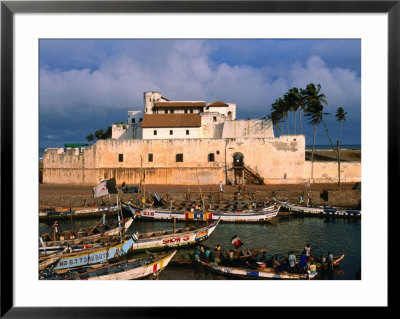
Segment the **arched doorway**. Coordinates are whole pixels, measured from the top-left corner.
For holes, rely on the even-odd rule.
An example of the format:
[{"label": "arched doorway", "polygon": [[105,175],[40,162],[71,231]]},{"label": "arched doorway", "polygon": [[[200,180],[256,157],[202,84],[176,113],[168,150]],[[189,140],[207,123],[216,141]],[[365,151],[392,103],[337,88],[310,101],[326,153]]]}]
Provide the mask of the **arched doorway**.
[{"label": "arched doorway", "polygon": [[244,184],[244,169],[243,171],[244,165],[244,156],[242,153],[238,152],[237,152],[233,154],[233,165],[232,165],[234,173],[234,184],[237,185]]}]

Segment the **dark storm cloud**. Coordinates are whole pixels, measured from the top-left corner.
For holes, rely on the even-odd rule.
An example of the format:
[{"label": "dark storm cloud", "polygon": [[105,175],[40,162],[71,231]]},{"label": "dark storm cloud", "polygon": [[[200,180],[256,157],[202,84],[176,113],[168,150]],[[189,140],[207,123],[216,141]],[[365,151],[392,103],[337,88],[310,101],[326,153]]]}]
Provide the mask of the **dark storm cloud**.
[{"label": "dark storm cloud", "polygon": [[238,118],[260,118],[269,115],[271,104],[293,86],[304,87],[311,82],[320,84],[329,102],[326,111],[333,114],[340,105],[349,113],[348,125],[356,131],[352,138],[360,140],[360,121],[355,120],[360,117],[361,88],[359,71],[360,65],[359,41],[346,42],[349,49],[347,55],[338,49],[340,42],[320,41],[255,41],[233,40],[229,41],[173,40],[64,40],[60,41],[46,40],[40,46],[40,144],[59,142],[84,141],[87,134],[101,128],[105,128],[115,122],[125,121],[129,110],[143,109],[143,91],[160,90],[165,97],[175,100],[204,100],[208,102],[220,100],[237,104]]}]

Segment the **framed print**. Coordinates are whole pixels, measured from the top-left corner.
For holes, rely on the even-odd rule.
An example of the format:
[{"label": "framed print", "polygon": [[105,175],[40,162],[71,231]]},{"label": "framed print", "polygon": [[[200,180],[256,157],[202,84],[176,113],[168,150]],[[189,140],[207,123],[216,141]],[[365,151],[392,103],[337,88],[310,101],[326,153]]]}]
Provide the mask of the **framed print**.
[{"label": "framed print", "polygon": [[[332,306],[389,307],[389,213],[393,199],[393,185],[398,176],[399,37],[400,1],[1,1],[1,190],[1,315],[7,317],[123,317],[184,316],[183,307],[214,307],[212,311],[221,314],[227,309],[251,307],[328,307]],[[195,232],[193,242],[199,244],[210,236],[209,244],[233,252],[239,247],[251,255],[264,244],[273,255],[261,255],[246,276],[265,273],[261,268],[273,268],[274,249],[283,255],[294,255],[289,250],[309,242],[320,260],[318,267],[332,267],[332,273],[321,280],[235,280],[236,266],[226,266],[225,274],[202,270],[200,276],[193,270],[167,272],[168,267],[155,263],[153,272],[159,280],[62,281],[45,279],[37,268],[37,234],[49,232],[48,242],[63,241],[57,220],[63,225],[76,223],[92,237],[102,224],[106,229],[106,210],[112,206],[114,198],[121,213],[112,217],[120,227],[123,207],[133,216],[135,231],[125,240],[138,243],[139,232],[154,233],[166,229],[168,222],[141,221],[162,215],[163,211],[154,209],[154,203],[169,199],[168,215],[174,232],[200,216],[208,227]],[[271,214],[285,206],[288,218],[267,227],[249,226],[231,222],[221,208],[224,203],[237,215],[263,212]],[[295,226],[291,222],[290,201],[299,207],[314,207],[331,216],[323,219],[300,215]],[[333,261],[326,261],[322,255],[346,246],[342,271],[333,274]],[[295,94],[302,95],[308,106],[302,118],[300,110],[281,110]],[[340,210],[340,191],[345,186],[350,190],[361,190],[355,198],[345,197],[355,205]],[[341,144],[354,144],[358,160],[338,158]],[[67,252],[58,251],[55,269],[64,274],[68,272]],[[326,145],[336,156],[329,158],[321,149],[315,154],[315,138],[323,136]],[[92,222],[79,222],[74,205],[94,214]],[[175,193],[182,193],[182,202],[193,200],[194,205],[172,210]],[[63,185],[73,185],[70,195],[81,187],[82,193],[64,198],[56,191]],[[279,185],[265,189],[270,198],[255,199],[259,189],[253,185]],[[338,214],[359,214],[353,223],[332,216]],[[225,234],[209,231],[211,223],[224,225]],[[189,240],[190,235],[180,237],[164,239],[163,244]],[[47,191],[47,202],[40,198],[38,184]],[[121,234],[119,247],[115,246],[116,259],[124,248]],[[304,279],[312,278],[304,257]],[[100,258],[101,252],[91,257],[80,254],[81,261]],[[46,167],[37,174],[38,156]],[[310,112],[321,105],[331,112]],[[289,190],[292,184],[302,185],[299,192]],[[295,273],[287,256],[289,277]],[[164,191],[152,189],[153,184],[165,186]],[[106,258],[114,257],[114,250],[108,248]],[[312,194],[314,182],[323,186]],[[288,243],[283,250],[277,249],[284,240]],[[37,219],[37,208],[46,219]],[[340,143],[343,125],[345,143]],[[227,200],[232,195],[237,206]]]}]

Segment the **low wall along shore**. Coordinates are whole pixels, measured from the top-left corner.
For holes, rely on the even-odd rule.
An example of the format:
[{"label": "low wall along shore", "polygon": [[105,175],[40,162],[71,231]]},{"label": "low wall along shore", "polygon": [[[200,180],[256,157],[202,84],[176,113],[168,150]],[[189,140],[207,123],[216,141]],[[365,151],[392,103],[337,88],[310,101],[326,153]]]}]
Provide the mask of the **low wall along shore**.
[{"label": "low wall along shore", "polygon": [[[94,199],[92,195],[67,195],[41,194],[40,199],[40,204],[41,208],[52,207],[73,207],[92,206],[94,201],[97,206],[115,204],[117,200],[114,194]],[[353,190],[346,190],[342,191],[309,191],[310,205],[326,205],[346,208],[361,209],[361,191]],[[291,203],[297,203],[301,195],[305,201],[308,194],[304,191],[250,191],[239,194],[223,192],[222,197],[222,202],[229,203],[233,201],[254,202],[261,203],[264,201],[268,201],[272,203],[274,198],[282,201],[287,200]],[[162,197],[163,203],[167,206],[172,202],[194,201],[201,202],[201,197],[199,192],[191,192],[190,195],[186,192],[158,192],[158,195]],[[203,192],[202,194],[206,205],[211,203],[215,205],[219,204],[220,192]],[[142,196],[141,194],[123,194],[118,197],[123,200],[130,200],[139,203]],[[154,200],[150,192],[146,194],[146,200],[149,204]]]}]

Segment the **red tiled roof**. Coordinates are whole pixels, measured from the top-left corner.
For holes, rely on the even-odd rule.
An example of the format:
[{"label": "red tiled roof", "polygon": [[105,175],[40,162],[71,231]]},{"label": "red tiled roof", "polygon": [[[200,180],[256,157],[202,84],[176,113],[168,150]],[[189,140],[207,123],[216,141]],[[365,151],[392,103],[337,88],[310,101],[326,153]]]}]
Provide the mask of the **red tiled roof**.
[{"label": "red tiled roof", "polygon": [[201,127],[201,114],[146,114],[143,118],[141,125],[142,128],[158,128],[179,127]]},{"label": "red tiled roof", "polygon": [[221,106],[225,107],[229,107],[229,105],[221,101],[218,100],[212,103],[208,104],[208,107],[221,107],[219,106],[223,107]]},{"label": "red tiled roof", "polygon": [[162,107],[160,108],[171,107],[185,107],[189,108],[198,107],[205,107],[207,103],[199,101],[197,102],[187,102],[183,101],[177,102],[171,101],[173,102],[156,102],[154,106],[155,108]]}]

